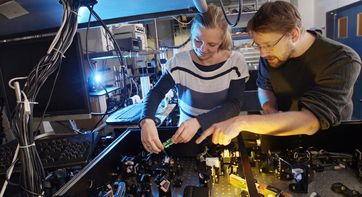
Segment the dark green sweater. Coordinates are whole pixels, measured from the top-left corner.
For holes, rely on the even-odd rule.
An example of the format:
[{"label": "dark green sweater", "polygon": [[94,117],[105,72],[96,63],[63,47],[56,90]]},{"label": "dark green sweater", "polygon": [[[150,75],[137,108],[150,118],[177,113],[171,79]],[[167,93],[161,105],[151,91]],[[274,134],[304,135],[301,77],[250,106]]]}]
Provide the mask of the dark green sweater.
[{"label": "dark green sweater", "polygon": [[282,111],[299,111],[303,107],[308,109],[320,120],[321,129],[326,129],[331,126],[338,125],[341,120],[346,120],[350,119],[353,111],[352,97],[354,84],[360,72],[361,66],[361,60],[357,53],[349,47],[320,35],[314,32],[308,32],[315,35],[316,39],[312,46],[300,57],[290,59],[278,68],[271,68],[265,59],[261,58],[257,84],[260,88],[273,91],[277,98],[278,109]]}]

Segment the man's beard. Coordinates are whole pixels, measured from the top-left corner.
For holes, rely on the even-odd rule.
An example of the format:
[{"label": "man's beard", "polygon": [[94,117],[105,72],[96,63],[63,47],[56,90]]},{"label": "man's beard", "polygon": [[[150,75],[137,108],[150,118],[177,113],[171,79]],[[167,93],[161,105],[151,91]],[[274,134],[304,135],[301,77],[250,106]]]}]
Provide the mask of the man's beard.
[{"label": "man's beard", "polygon": [[278,58],[274,56],[268,56],[270,57],[265,57],[265,58],[267,61],[270,67],[276,68],[280,67],[280,65],[284,64],[286,61],[287,60],[283,61]]},{"label": "man's beard", "polygon": [[293,53],[294,49],[294,47],[290,47],[288,51],[288,55],[283,58],[283,60],[282,60],[275,56],[269,56],[265,57],[265,58],[270,66],[270,67],[277,68],[278,68],[286,62],[291,58],[291,54]]}]

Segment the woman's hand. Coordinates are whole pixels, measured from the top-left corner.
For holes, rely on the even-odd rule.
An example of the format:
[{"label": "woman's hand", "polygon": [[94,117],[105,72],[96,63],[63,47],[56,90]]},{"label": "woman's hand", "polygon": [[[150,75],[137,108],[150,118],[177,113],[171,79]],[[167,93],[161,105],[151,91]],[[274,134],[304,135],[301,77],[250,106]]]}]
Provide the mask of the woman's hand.
[{"label": "woman's hand", "polygon": [[175,134],[172,137],[173,142],[176,143],[186,143],[190,141],[194,136],[198,130],[201,126],[196,118],[191,118],[191,119],[184,121],[177,130]]},{"label": "woman's hand", "polygon": [[154,121],[151,119],[147,119],[147,118],[143,120],[142,120],[140,124],[141,128],[141,140],[144,147],[148,152],[157,154],[164,149],[163,145],[160,140],[159,137],[158,133],[157,128]]}]

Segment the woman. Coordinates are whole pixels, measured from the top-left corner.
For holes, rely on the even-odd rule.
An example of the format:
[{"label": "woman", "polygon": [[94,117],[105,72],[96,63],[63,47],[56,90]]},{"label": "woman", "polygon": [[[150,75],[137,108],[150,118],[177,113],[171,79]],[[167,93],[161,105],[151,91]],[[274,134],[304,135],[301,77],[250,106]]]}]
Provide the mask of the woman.
[{"label": "woman", "polygon": [[163,146],[159,138],[154,118],[157,107],[168,91],[175,86],[177,90],[178,102],[180,111],[179,128],[172,137],[173,143],[184,143],[188,142],[192,139],[199,129],[206,129],[214,123],[222,121],[239,114],[246,80],[249,76],[247,67],[243,55],[237,52],[231,51],[231,37],[229,28],[227,23],[220,8],[213,5],[209,5],[208,11],[195,17],[191,29],[192,50],[181,52],[177,54],[167,62],[167,69],[152,90],[148,94],[140,123],[141,131],[141,140],[145,149],[150,152],[154,153],[158,153],[163,150]]}]

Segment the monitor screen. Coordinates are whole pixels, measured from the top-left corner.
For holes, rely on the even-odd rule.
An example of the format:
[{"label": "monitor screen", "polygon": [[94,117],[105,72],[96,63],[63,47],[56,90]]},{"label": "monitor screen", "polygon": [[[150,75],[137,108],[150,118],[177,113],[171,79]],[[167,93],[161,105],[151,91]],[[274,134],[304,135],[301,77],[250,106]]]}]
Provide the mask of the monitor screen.
[{"label": "monitor screen", "polygon": [[[50,99],[49,105],[45,114],[45,120],[58,120],[79,119],[90,118],[90,106],[87,85],[83,63],[83,59],[81,47],[80,38],[77,33],[71,45],[66,52],[61,64],[60,72],[56,82],[54,90],[51,99],[50,95],[56,75],[57,70],[48,78],[43,86],[40,90],[37,97],[36,102],[39,102],[34,107],[33,113],[34,117],[41,117],[46,107],[47,102]],[[13,78],[27,76],[39,61],[46,53],[54,37],[55,36],[47,36],[45,37],[14,41],[0,44],[0,79],[1,95],[4,99],[9,116],[13,111],[16,103],[14,90],[9,87],[8,82]],[[21,89],[24,87],[25,80],[20,81]]]}]

